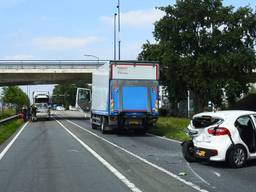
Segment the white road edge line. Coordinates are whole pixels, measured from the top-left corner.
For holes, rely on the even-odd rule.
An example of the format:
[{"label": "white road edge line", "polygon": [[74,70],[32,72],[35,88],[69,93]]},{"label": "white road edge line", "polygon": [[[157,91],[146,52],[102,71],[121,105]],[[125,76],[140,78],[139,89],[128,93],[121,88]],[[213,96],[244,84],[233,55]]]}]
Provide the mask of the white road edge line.
[{"label": "white road edge line", "polygon": [[209,183],[204,179],[197,173],[196,174],[196,170],[195,172],[194,170],[187,161],[186,163],[188,167],[195,176],[200,180],[206,184],[210,186],[212,184]]},{"label": "white road edge line", "polygon": [[108,169],[121,181],[133,192],[143,192],[138,188],[131,182],[121,173],[109,163],[104,159],[96,152],[81,140],[69,130],[59,121],[55,119],[58,124],[63,128],[73,137],[87,150],[97,159]]},{"label": "white road edge line", "polygon": [[65,120],[68,122],[89,133],[102,140],[119,149],[140,160],[145,163],[163,172],[179,181],[200,192],[208,192],[207,190],[203,189],[199,186],[182,178],[171,172],[157,165],[152,163],[145,159],[123,148],[117,145],[94,133],[88,130],[73,122],[69,120]]},{"label": "white road edge line", "polygon": [[218,177],[221,177],[221,174],[215,171],[212,172]]},{"label": "white road edge line", "polygon": [[0,154],[0,162],[4,156],[8,151],[19,136],[24,129],[28,124],[30,122],[26,122],[23,126],[15,136],[14,138],[13,136],[13,138],[4,149]]},{"label": "white road edge line", "polygon": [[177,143],[181,144],[182,142],[177,140],[164,137],[153,134],[149,133],[146,133],[147,135],[159,138],[165,140]]}]

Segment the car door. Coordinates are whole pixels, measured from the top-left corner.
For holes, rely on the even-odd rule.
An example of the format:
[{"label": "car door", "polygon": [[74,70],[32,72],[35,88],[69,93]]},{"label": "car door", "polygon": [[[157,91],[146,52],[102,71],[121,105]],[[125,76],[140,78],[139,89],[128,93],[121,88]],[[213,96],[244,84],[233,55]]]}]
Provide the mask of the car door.
[{"label": "car door", "polygon": [[255,152],[255,128],[253,119],[250,115],[246,115],[238,118],[235,122],[235,126],[238,130],[240,137],[242,140],[247,146],[250,152],[253,153]]}]

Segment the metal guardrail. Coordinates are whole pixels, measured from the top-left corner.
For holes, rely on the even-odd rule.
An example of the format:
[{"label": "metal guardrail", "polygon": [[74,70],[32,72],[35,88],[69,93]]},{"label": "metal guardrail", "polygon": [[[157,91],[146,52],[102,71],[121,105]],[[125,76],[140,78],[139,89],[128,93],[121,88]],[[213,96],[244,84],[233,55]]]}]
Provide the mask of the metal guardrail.
[{"label": "metal guardrail", "polygon": [[4,124],[12,120],[17,119],[21,116],[19,115],[14,115],[7,118],[3,119],[0,120],[0,125]]},{"label": "metal guardrail", "polygon": [[102,60],[54,60],[0,60],[0,69],[87,69],[100,67],[106,63],[106,61]]}]

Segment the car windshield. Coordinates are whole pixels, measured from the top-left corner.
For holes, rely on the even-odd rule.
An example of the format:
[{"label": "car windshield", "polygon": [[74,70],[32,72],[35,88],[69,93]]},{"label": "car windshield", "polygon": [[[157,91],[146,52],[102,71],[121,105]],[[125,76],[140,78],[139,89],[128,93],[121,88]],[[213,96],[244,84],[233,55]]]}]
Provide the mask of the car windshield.
[{"label": "car windshield", "polygon": [[48,105],[45,103],[38,103],[34,105],[37,107],[35,108],[40,109],[48,109]]}]

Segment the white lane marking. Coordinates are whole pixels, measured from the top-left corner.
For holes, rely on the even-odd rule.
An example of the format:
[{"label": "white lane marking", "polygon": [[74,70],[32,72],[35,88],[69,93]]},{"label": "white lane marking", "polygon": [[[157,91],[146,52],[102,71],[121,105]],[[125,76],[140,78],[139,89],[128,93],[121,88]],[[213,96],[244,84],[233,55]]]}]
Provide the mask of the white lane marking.
[{"label": "white lane marking", "polygon": [[221,174],[215,171],[212,172],[218,177],[221,177]]},{"label": "white lane marking", "polygon": [[198,191],[203,192],[208,192],[207,190],[203,189],[199,186],[182,178],[171,172],[157,165],[152,163],[145,159],[123,148],[117,145],[94,133],[69,120],[65,120],[68,122],[89,133],[102,140],[119,149],[140,160],[145,163],[159,170],[172,177],[181,182]]},{"label": "white lane marking", "polygon": [[64,126],[62,123],[55,119],[59,125],[63,128],[73,137],[87,150],[97,159],[108,169],[120,180],[133,192],[143,192],[138,188],[131,182],[122,174],[115,168],[91,148],[81,140]]},{"label": "white lane marking", "polygon": [[1,161],[4,156],[8,151],[19,136],[24,129],[28,124],[30,122],[26,122],[23,126],[15,136],[14,138],[13,136],[13,138],[4,149],[0,154],[0,159]]},{"label": "white lane marking", "polygon": [[188,167],[195,176],[200,180],[206,184],[210,186],[210,183],[209,183],[204,179],[195,171],[194,170],[187,161],[186,163]]},{"label": "white lane marking", "polygon": [[147,133],[147,135],[152,136],[165,140],[177,143],[181,144],[182,142],[177,140],[164,137],[153,134],[149,133]]}]

